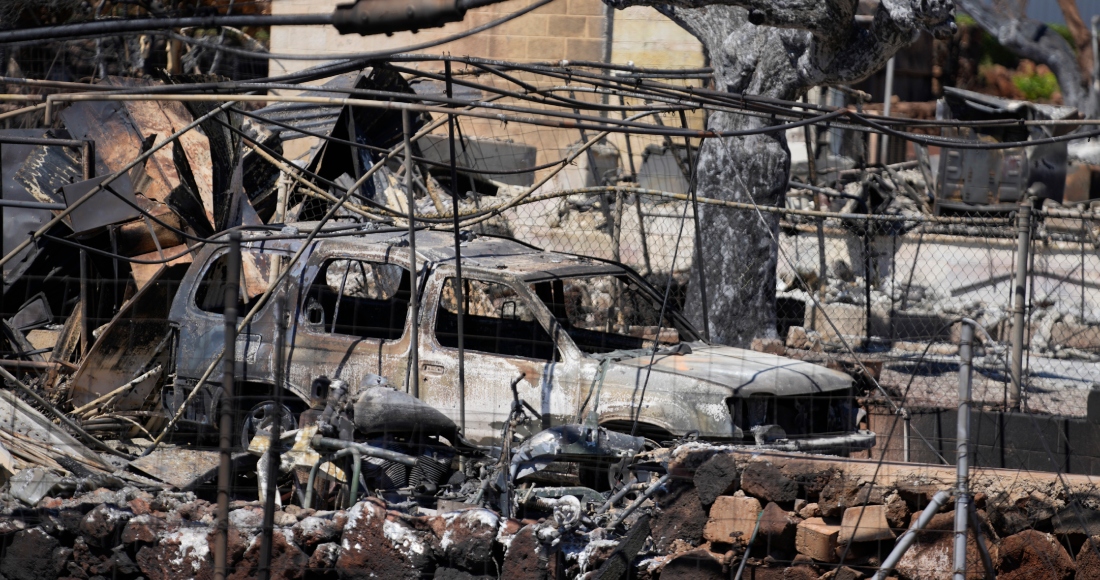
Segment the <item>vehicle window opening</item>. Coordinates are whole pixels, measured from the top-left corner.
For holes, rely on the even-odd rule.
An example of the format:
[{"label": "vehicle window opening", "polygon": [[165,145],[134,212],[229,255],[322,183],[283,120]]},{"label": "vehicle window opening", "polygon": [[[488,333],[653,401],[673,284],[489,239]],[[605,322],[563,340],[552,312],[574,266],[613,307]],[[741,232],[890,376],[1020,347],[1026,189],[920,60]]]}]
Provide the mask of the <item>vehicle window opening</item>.
[{"label": "vehicle window opening", "polygon": [[[507,356],[515,356],[543,360],[556,360],[557,349],[552,339],[515,289],[505,284],[463,278],[464,301],[464,349]],[[458,310],[453,278],[448,278],[444,283],[437,311],[435,331],[438,342],[444,347],[457,348],[457,320]]]},{"label": "vehicle window opening", "polygon": [[411,293],[411,278],[407,270],[399,265],[338,258],[328,260],[323,264],[309,289],[304,304],[302,316],[306,324],[318,327],[334,334],[386,340],[396,340],[403,336]]},{"label": "vehicle window opening", "polygon": [[[263,294],[269,284],[279,273],[283,254],[272,253],[264,254],[244,249],[241,253],[241,277],[239,285],[237,310],[240,317],[252,307],[254,300]],[[228,260],[228,253],[223,253],[210,263],[197,286],[195,294],[195,305],[203,311],[215,314],[223,314]]]},{"label": "vehicle window opening", "polygon": [[641,288],[638,282],[624,275],[598,275],[584,277],[562,278],[537,282],[531,285],[535,293],[544,303],[578,347],[585,353],[598,354],[622,350],[652,348],[655,340],[664,345],[678,344],[682,339],[693,340],[692,332],[676,323],[668,311],[660,322],[660,303]]}]

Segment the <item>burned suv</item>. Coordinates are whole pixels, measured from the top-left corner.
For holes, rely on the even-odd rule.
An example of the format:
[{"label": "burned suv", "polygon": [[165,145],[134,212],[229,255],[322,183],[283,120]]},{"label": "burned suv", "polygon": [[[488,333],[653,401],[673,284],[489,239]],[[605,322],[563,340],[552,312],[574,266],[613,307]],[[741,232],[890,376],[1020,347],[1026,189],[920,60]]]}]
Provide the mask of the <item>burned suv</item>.
[{"label": "burned suv", "polygon": [[[289,408],[309,399],[311,381],[321,375],[342,380],[354,389],[368,375],[377,374],[458,422],[461,408],[458,381],[458,313],[463,313],[466,439],[486,445],[498,441],[516,396],[542,420],[534,429],[581,422],[594,411],[600,426],[641,434],[658,441],[693,435],[710,440],[765,443],[782,448],[838,452],[871,447],[875,434],[858,430],[850,376],[810,363],[753,351],[710,344],[672,307],[661,316],[661,294],[628,267],[612,262],[545,251],[508,239],[480,235],[463,244],[462,304],[457,302],[453,233],[424,231],[415,235],[419,321],[413,318],[408,234],[387,231],[317,239],[291,267],[289,277],[236,340],[237,390],[254,414],[263,414],[263,402],[271,398],[277,360],[285,361],[285,388],[295,395]],[[188,400],[183,423],[213,425],[221,389],[213,379],[196,396],[187,396],[222,348],[226,246],[210,245],[197,253],[170,305],[174,360],[160,398],[165,413],[171,416]],[[243,248],[239,312],[246,312],[304,242],[255,232]],[[276,302],[287,305],[285,352],[276,357]],[[417,368],[412,368],[412,345],[418,345]]]}]

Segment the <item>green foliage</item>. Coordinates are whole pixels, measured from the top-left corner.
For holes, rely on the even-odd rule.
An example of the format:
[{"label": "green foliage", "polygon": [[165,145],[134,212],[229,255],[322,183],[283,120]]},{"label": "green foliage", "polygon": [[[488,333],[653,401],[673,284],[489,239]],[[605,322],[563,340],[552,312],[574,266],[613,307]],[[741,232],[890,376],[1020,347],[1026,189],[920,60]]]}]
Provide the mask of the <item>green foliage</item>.
[{"label": "green foliage", "polygon": [[1045,100],[1049,99],[1053,94],[1059,90],[1059,86],[1056,78],[1054,74],[1050,72],[1041,74],[1037,73],[1025,74],[1018,74],[1012,77],[1013,84],[1024,94],[1026,99],[1030,101]]},{"label": "green foliage", "polygon": [[1049,28],[1057,33],[1065,39],[1073,51],[1076,53],[1075,42],[1067,26],[1063,24],[1052,24],[1047,25]]}]

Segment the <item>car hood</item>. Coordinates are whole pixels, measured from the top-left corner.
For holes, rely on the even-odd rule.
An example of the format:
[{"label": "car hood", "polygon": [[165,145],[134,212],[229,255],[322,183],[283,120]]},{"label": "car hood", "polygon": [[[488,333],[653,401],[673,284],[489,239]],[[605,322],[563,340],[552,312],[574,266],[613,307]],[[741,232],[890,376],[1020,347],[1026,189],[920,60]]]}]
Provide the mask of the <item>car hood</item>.
[{"label": "car hood", "polygon": [[[851,387],[853,380],[849,375],[815,364],[760,352],[726,346],[690,343],[690,352],[673,354],[658,354],[650,370],[655,374],[684,376],[730,388],[737,395],[770,394],[780,396],[793,396],[842,390]],[[646,369],[652,357],[648,354],[626,358],[616,358],[615,364],[636,369]]]}]

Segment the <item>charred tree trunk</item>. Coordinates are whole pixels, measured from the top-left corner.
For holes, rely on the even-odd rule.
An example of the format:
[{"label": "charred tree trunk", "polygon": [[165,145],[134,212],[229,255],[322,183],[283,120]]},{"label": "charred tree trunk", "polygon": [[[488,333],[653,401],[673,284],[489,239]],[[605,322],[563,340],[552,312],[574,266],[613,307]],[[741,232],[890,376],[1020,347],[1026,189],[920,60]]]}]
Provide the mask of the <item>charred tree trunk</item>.
[{"label": "charred tree trunk", "polygon": [[[604,0],[618,9],[632,5],[652,5],[698,38],[711,58],[716,89],[795,101],[814,86],[857,82],[879,69],[899,49],[914,40],[923,29],[944,36],[954,32],[953,5],[950,0],[883,0],[870,27],[861,27],[855,22],[856,0],[679,0],[671,4],[630,0]],[[754,337],[776,336],[777,219],[774,214],[701,207],[700,226],[706,233],[706,283],[712,340],[726,344],[747,347]],[[782,128],[774,132],[744,137],[707,139],[698,155],[697,190],[701,196],[774,207],[783,203],[790,169],[790,154]],[[763,128],[773,123],[767,119],[715,111],[708,119],[708,128],[718,132]],[[697,323],[702,317],[702,306],[697,290],[689,295],[687,311]]]}]

